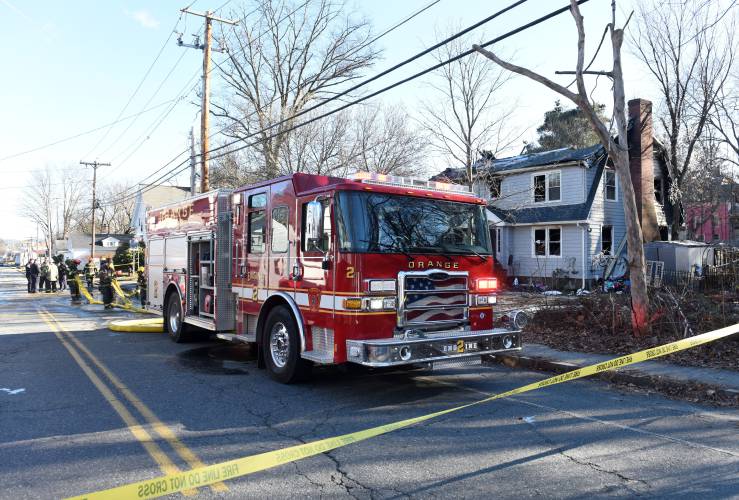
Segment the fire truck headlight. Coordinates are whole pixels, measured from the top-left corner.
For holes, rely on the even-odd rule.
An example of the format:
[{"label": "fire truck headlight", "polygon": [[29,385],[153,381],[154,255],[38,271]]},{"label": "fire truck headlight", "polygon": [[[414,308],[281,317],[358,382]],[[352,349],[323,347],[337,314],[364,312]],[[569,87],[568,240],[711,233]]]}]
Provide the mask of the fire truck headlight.
[{"label": "fire truck headlight", "polygon": [[384,362],[389,360],[390,356],[390,347],[382,345],[377,345],[373,346],[369,346],[369,357],[371,361],[380,362]]},{"label": "fire truck headlight", "polygon": [[387,310],[395,310],[396,308],[396,302],[395,297],[385,297],[383,300],[383,308]]},{"label": "fire truck headlight", "polygon": [[382,310],[383,308],[383,302],[384,302],[383,298],[379,297],[377,298],[372,298],[368,301],[369,303],[369,309],[372,310]]},{"label": "fire truck headlight", "polygon": [[395,292],[396,288],[396,284],[395,280],[368,280],[368,291],[373,293],[380,292]]}]

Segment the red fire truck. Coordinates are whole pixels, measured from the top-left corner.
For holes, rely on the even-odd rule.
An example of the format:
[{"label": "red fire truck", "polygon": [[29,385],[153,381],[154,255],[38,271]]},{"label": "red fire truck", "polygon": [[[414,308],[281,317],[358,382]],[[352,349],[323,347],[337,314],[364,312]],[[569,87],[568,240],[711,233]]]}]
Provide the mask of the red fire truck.
[{"label": "red fire truck", "polygon": [[354,363],[374,367],[427,363],[520,349],[520,331],[493,327],[493,310],[497,288],[484,202],[459,185],[373,174],[359,174],[350,180],[300,173],[232,190],[215,190],[147,213],[148,245],[147,250],[148,306],[162,312],[166,331],[174,342],[183,342],[206,330],[230,341],[255,343],[260,364],[282,383],[304,378],[313,364]]}]

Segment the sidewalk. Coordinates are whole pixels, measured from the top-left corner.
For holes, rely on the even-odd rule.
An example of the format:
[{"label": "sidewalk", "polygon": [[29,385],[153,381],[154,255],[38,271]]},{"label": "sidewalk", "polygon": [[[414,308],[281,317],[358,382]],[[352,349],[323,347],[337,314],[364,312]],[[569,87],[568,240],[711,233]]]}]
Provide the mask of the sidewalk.
[{"label": "sidewalk", "polygon": [[[708,387],[722,397],[739,403],[739,372],[730,370],[683,366],[661,361],[647,361],[616,370],[602,372],[598,377],[618,383],[633,384],[640,387],[653,388],[658,384],[668,384],[676,387],[699,384]],[[540,344],[524,344],[523,350],[517,353],[497,355],[490,361],[502,363],[508,366],[534,369],[559,373],[574,370],[614,358],[617,355],[605,355],[575,352],[559,351]]]}]

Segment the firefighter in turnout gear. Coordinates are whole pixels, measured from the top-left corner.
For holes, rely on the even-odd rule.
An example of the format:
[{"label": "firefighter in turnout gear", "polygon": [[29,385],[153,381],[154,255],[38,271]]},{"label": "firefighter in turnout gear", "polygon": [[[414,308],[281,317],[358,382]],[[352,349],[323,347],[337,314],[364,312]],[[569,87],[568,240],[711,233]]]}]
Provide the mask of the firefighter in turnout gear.
[{"label": "firefighter in turnout gear", "polygon": [[84,274],[88,290],[93,290],[93,280],[95,276],[95,267],[94,263],[89,259],[84,268]]},{"label": "firefighter in turnout gear", "polygon": [[78,284],[77,279],[80,274],[80,270],[78,268],[79,263],[80,265],[80,260],[76,259],[66,261],[68,280],[68,286],[70,291],[71,299],[72,304],[81,304],[81,299],[80,292]]},{"label": "firefighter in turnout gear", "polygon": [[145,267],[139,267],[137,271],[137,277],[138,293],[140,301],[142,307],[145,307],[146,303],[147,289],[147,284],[145,272]]},{"label": "firefighter in turnout gear", "polygon": [[106,259],[101,262],[101,267],[98,274],[99,282],[99,288],[102,294],[105,309],[112,309],[113,295],[112,281],[114,276],[114,272],[112,267]]}]

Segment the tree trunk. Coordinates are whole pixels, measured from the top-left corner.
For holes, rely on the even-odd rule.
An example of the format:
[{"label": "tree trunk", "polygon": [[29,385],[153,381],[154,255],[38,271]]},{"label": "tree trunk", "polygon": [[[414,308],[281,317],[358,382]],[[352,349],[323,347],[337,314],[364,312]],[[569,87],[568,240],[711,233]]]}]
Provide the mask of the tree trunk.
[{"label": "tree trunk", "polygon": [[[520,74],[540,83],[566,97],[581,109],[590,122],[613,161],[622,188],[628,249],[628,262],[631,282],[632,328],[635,336],[643,336],[649,331],[648,314],[649,305],[645,273],[645,263],[642,232],[637,209],[635,195],[629,168],[628,145],[618,143],[611,137],[611,132],[600,120],[590,102],[583,75],[585,44],[585,34],[583,20],[576,0],[570,0],[571,12],[576,24],[578,33],[578,48],[576,78],[578,92],[573,92],[567,88],[535,72],[502,60],[493,53],[473,44],[474,49],[508,70]],[[621,59],[621,50],[624,34],[623,29],[615,29],[615,5],[614,3],[613,20],[609,27],[612,45],[613,69],[609,75],[613,80],[614,116],[617,126],[618,137],[625,141],[627,136],[627,123],[625,109],[625,95]]]}]

